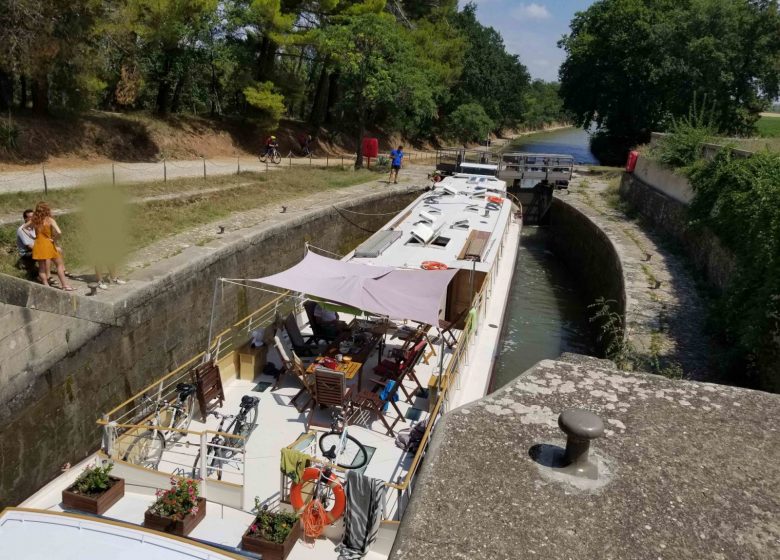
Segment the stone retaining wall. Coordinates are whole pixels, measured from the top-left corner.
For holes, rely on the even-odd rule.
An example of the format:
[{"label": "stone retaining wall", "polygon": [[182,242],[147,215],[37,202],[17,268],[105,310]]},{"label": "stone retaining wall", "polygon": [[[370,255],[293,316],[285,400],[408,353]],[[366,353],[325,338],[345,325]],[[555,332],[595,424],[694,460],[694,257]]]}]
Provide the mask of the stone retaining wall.
[{"label": "stone retaining wall", "polygon": [[[235,232],[207,245],[190,247],[175,257],[141,270],[113,300],[98,302],[0,276],[0,365],[0,507],[16,504],[58,474],[64,462],[76,463],[98,447],[101,435],[95,422],[100,415],[205,348],[215,278],[259,277],[277,272],[301,260],[306,240],[326,250],[344,254],[377,229],[421,192],[420,186],[383,187],[379,190],[358,196],[342,206],[368,215],[340,212],[326,202],[304,211],[279,215],[260,226]],[[270,296],[261,292],[233,287],[222,292],[220,310],[216,320],[216,333],[244,317]]]},{"label": "stone retaining wall", "polygon": [[594,216],[590,216],[556,195],[550,211],[553,244],[556,255],[562,258],[570,270],[575,271],[578,278],[584,287],[589,301],[593,302],[600,297],[617,302],[615,310],[625,318],[629,302],[626,295],[626,281],[620,249],[608,235],[608,226]]},{"label": "stone retaining wall", "polygon": [[[669,196],[670,190],[678,190],[679,183],[685,183],[688,190],[692,190],[686,179],[675,174],[649,159],[640,157],[643,169],[664,171],[648,172],[643,175],[623,173],[619,194],[656,229],[678,241],[699,272],[718,290],[723,290],[729,281],[736,265],[734,257],[711,231],[703,228],[693,229],[688,225],[687,203]],[[674,186],[656,182],[670,176],[674,178]],[[642,177],[653,178],[654,182],[649,182]]]}]

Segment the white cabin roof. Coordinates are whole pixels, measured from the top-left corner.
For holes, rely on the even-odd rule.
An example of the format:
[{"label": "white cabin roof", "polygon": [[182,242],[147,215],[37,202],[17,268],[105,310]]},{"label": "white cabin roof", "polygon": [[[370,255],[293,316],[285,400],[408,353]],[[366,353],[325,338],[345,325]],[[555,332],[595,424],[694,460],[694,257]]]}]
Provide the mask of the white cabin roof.
[{"label": "white cabin roof", "polygon": [[[420,268],[424,261],[441,262],[451,268],[472,269],[472,260],[459,258],[467,242],[474,237],[471,232],[481,232],[482,238],[488,237],[481,258],[474,267],[479,271],[488,271],[495,258],[500,239],[511,217],[512,203],[506,197],[506,183],[496,177],[465,174],[457,174],[446,178],[436,184],[434,189],[420,196],[382,229],[362,244],[351,257],[350,261],[403,268]],[[490,196],[503,199],[497,203],[489,200]]]}]

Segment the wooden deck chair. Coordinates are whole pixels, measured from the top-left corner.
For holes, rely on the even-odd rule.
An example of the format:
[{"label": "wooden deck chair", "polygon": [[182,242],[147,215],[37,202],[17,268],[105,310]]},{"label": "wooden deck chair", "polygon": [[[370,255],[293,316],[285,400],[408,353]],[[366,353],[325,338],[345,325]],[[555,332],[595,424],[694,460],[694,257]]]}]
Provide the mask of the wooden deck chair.
[{"label": "wooden deck chair", "polygon": [[[368,390],[361,391],[354,400],[355,406],[362,410],[366,411],[375,415],[382,422],[386,429],[389,436],[395,437],[394,427],[399,421],[407,422],[395,401],[394,397],[397,393],[399,385],[397,382],[391,391],[386,394],[383,399],[380,393]],[[389,418],[384,411],[387,405],[392,406],[396,413],[396,418]],[[376,382],[384,388],[386,383]],[[392,422],[387,421],[392,419]]]},{"label": "wooden deck chair", "polygon": [[[336,407],[344,409],[351,400],[352,394],[352,389],[346,387],[346,381],[343,373],[319,366],[315,368],[313,387],[313,402],[320,407]],[[319,407],[313,405],[306,421],[306,429],[309,429],[315,410]]]},{"label": "wooden deck chair", "polygon": [[[294,351],[291,358],[287,353],[287,351],[278,336],[274,336],[274,342],[275,348],[279,354],[285,369],[285,373],[289,373],[297,378],[302,387],[290,401],[296,408],[299,412],[304,411],[311,402],[312,398],[311,394],[312,390],[311,386],[310,375],[306,373],[304,364]],[[307,398],[302,407],[295,402],[305,394]],[[283,374],[280,374],[271,391],[276,390]]]},{"label": "wooden deck chair", "polygon": [[305,339],[299,329],[295,315],[291,312],[284,321],[284,326],[289,338],[295,352],[302,356],[316,356],[319,352],[319,348],[314,344],[312,344],[312,338],[311,336]]},{"label": "wooden deck chair", "polygon": [[457,339],[452,331],[466,316],[471,308],[467,306],[461,311],[453,321],[439,320],[439,326],[445,343],[451,350],[457,343]]},{"label": "wooden deck chair", "polygon": [[389,360],[385,360],[374,368],[374,373],[380,377],[379,382],[375,381],[378,385],[388,380],[393,380],[397,381],[408,402],[411,402],[411,395],[403,384],[404,379],[408,378],[414,381],[420,391],[424,390],[414,371],[414,369],[424,352],[427,340],[423,338],[423,340],[418,341],[413,348],[407,350],[405,354],[397,361]]}]

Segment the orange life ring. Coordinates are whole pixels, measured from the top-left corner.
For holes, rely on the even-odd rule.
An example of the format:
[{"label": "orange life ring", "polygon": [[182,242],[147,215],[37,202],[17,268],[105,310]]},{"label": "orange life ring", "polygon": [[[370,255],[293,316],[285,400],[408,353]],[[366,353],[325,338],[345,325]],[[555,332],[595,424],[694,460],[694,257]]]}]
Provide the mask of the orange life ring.
[{"label": "orange life ring", "polygon": [[434,261],[423,261],[420,267],[424,270],[447,270],[449,267],[445,264],[440,262]]},{"label": "orange life ring", "polygon": [[[290,503],[296,512],[301,512],[307,504],[303,497],[303,488],[305,484],[314,485],[321,475],[321,470],[314,467],[309,467],[305,469],[300,481],[291,485],[290,492]],[[331,490],[334,501],[332,508],[324,512],[326,518],[331,525],[342,516],[345,510],[345,494],[343,486],[335,474],[331,474],[327,483]]]},{"label": "orange life ring", "polygon": [[492,202],[498,204],[502,204],[504,200],[505,199],[499,196],[489,196],[487,201]]}]

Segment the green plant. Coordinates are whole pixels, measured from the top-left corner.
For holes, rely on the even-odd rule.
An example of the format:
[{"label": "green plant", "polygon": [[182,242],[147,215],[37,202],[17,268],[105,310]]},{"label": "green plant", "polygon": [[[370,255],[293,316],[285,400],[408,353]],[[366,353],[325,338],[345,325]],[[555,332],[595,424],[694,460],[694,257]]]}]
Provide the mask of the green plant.
[{"label": "green plant", "polygon": [[153,514],[178,520],[182,520],[186,516],[190,514],[194,515],[198,513],[198,505],[199,487],[196,481],[191,479],[170,477],[171,488],[164,490],[161,489],[156,492],[157,499],[149,509]]},{"label": "green plant", "polygon": [[698,108],[695,96],[688,115],[678,119],[673,118],[669,133],[650,149],[650,155],[663,164],[672,167],[688,167],[701,157],[702,144],[709,142],[715,135],[718,129],[713,125],[712,112],[703,107]]},{"label": "green plant", "polygon": [[73,486],[78,493],[86,495],[93,495],[100,494],[108,489],[112,484],[109,474],[113,467],[113,464],[107,462],[102,465],[96,464],[95,466],[86,468],[79,476],[76,480]]},{"label": "green plant", "polygon": [[272,512],[268,511],[267,506],[261,505],[259,498],[256,497],[253,511],[256,515],[255,522],[250,526],[249,531],[250,536],[258,537],[264,540],[278,544],[282,544],[288,537],[298,519],[296,515],[291,513],[277,512]]},{"label": "green plant", "polygon": [[621,314],[614,310],[617,305],[616,300],[608,300],[601,296],[587,308],[595,310],[589,320],[593,323],[598,323],[599,331],[596,339],[605,346],[604,351],[606,357],[614,361],[619,369],[632,369],[635,359],[635,350],[633,346],[626,338],[625,333],[624,320]]},{"label": "green plant", "polygon": [[19,131],[18,127],[9,121],[10,122],[0,122],[0,146],[10,150],[16,149],[18,147]]}]

